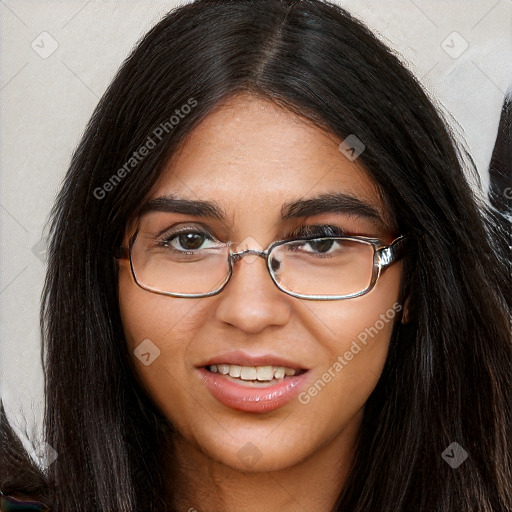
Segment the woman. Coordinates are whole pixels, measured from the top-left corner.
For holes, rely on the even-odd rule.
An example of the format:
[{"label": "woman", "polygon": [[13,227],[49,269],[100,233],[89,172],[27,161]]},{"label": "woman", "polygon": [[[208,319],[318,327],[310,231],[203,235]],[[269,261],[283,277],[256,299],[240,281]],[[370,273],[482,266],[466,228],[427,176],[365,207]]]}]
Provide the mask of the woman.
[{"label": "woman", "polygon": [[49,264],[42,309],[46,370],[46,441],[59,454],[46,473],[1,480],[4,493],[25,493],[56,510],[349,511],[506,511],[512,508],[510,278],[506,243],[498,228],[499,213],[477,200],[464,177],[464,168],[472,169],[471,159],[457,148],[447,128],[413,76],[369,30],[336,5],[315,0],[197,1],[175,10],[150,31],[127,60],[101,100],[76,151],[52,215]]}]

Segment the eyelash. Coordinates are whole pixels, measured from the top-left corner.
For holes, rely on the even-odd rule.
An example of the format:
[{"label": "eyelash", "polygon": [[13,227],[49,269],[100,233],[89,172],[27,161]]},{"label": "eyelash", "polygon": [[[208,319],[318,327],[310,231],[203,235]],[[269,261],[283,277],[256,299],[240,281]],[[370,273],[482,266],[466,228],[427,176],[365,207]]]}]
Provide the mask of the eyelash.
[{"label": "eyelash", "polygon": [[347,233],[341,228],[337,226],[331,225],[304,225],[300,226],[287,235],[286,239],[299,239],[318,238],[325,237],[342,236],[346,236]]},{"label": "eyelash", "polygon": [[[287,234],[282,240],[304,239],[328,237],[345,236],[347,233],[340,227],[332,225],[302,225]],[[210,231],[205,228],[202,229],[190,226],[165,234],[162,238],[157,241],[157,245],[162,246],[167,246],[177,236],[184,233],[191,233],[203,235],[210,241],[218,241],[211,233]]]}]

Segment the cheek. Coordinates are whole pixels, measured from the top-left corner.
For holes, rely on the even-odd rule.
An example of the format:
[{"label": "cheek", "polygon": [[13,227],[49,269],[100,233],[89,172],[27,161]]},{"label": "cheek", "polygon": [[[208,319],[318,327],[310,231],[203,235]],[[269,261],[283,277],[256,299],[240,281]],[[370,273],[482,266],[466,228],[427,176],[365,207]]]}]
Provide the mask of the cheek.
[{"label": "cheek", "polygon": [[204,323],[204,309],[197,300],[172,298],[145,291],[134,283],[129,270],[120,268],[118,284],[120,312],[127,345],[135,367],[136,377],[148,394],[162,410],[168,413],[171,397],[173,397],[173,408],[180,410],[186,405],[179,403],[180,382],[184,382],[188,369],[192,366],[189,355],[197,329]]},{"label": "cheek", "polygon": [[402,306],[398,301],[399,297],[401,270],[400,266],[396,265],[388,269],[381,277],[374,289],[364,296],[340,301],[311,302],[307,305],[316,321],[316,328],[318,332],[315,337],[319,340],[327,338],[330,350],[336,349],[338,351],[344,347],[347,341],[358,339],[363,343],[369,339],[389,339],[394,324],[399,316]]},{"label": "cheek", "polygon": [[167,350],[183,346],[182,341],[192,336],[193,331],[204,322],[204,303],[200,303],[198,299],[179,299],[153,293],[142,289],[134,283],[130,272],[125,268],[121,268],[119,274],[119,283],[118,287],[120,311],[126,338],[131,348],[135,348],[138,343],[147,338],[157,340],[161,342],[165,341],[163,348]]},{"label": "cheek", "polygon": [[385,363],[394,326],[398,319],[403,306],[398,302],[400,269],[390,269],[371,293],[364,296],[341,303],[312,303],[307,306],[312,310],[315,321],[311,323],[310,329],[317,340],[322,340],[323,350],[322,364],[316,375],[316,379],[299,399],[304,404],[311,404],[319,415],[323,411],[328,414],[342,418],[354,414],[361,409],[378,382]]}]

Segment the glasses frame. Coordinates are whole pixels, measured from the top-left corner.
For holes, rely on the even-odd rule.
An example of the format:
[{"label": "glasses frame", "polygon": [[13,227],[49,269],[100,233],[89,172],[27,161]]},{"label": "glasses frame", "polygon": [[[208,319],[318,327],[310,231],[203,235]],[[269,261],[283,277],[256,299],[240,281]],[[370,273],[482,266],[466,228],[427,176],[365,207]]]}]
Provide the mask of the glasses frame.
[{"label": "glasses frame", "polygon": [[[135,283],[141,288],[152,293],[179,298],[198,298],[209,297],[219,294],[226,286],[233,274],[233,263],[240,260],[247,255],[259,256],[265,260],[267,269],[273,282],[280,291],[294,297],[307,300],[343,300],[362,296],[368,293],[374,288],[385,269],[397,261],[402,256],[406,243],[406,238],[403,234],[395,238],[390,244],[385,244],[381,239],[362,236],[345,236],[311,237],[289,240],[280,240],[272,242],[265,250],[247,249],[237,252],[229,251],[228,260],[229,273],[223,283],[216,289],[210,292],[199,294],[187,294],[161,291],[150,288],[140,283],[137,278],[132,259],[132,248],[137,238],[138,230],[130,240],[128,248],[121,247],[115,259],[129,259],[130,263],[131,273]],[[271,267],[270,255],[275,248],[284,245],[309,240],[343,240],[360,242],[373,246],[373,262],[372,275],[369,285],[363,291],[346,295],[311,295],[299,294],[285,289],[277,282]]]}]

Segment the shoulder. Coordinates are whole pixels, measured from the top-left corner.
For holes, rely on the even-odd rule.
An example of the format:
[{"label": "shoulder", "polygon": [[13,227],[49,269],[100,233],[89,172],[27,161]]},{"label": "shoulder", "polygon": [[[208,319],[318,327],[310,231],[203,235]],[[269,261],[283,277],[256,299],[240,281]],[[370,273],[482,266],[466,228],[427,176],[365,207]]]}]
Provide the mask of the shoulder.
[{"label": "shoulder", "polygon": [[4,410],[2,399],[0,401],[0,450],[2,462],[0,466],[0,512],[20,511],[24,510],[49,511],[47,503],[51,502],[48,481],[45,474],[34,462],[24,448],[20,440],[10,425]]},{"label": "shoulder", "polygon": [[51,509],[45,504],[34,499],[27,495],[13,492],[9,494],[5,494],[0,490],[0,512],[22,511],[27,510],[45,512],[51,512]]}]

